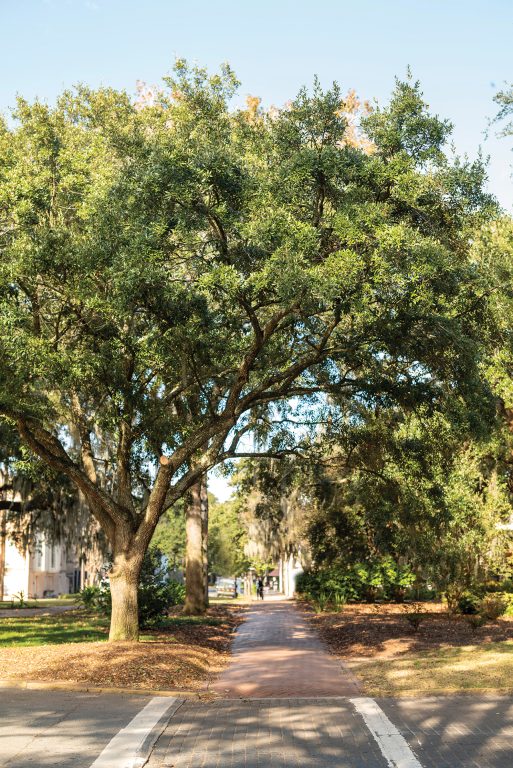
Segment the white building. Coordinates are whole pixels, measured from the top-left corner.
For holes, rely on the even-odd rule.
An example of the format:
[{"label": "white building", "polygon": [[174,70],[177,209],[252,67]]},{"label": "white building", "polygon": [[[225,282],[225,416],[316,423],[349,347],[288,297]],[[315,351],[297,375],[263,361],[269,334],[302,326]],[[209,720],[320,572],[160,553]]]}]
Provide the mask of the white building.
[{"label": "white building", "polygon": [[43,539],[39,540],[33,550],[26,549],[21,551],[14,542],[6,538],[4,548],[3,569],[0,564],[0,593],[5,600],[21,593],[26,597],[40,598],[73,592],[80,588],[81,574],[77,561],[68,561],[66,554],[66,547],[62,544],[50,544]]},{"label": "white building", "polygon": [[4,527],[0,532],[0,599],[8,599],[21,593],[27,598],[41,598],[78,592],[82,587],[97,582],[100,562],[91,556],[81,556],[75,547],[67,546],[65,542],[53,543],[40,534],[32,547],[22,547],[14,542],[6,533]]}]

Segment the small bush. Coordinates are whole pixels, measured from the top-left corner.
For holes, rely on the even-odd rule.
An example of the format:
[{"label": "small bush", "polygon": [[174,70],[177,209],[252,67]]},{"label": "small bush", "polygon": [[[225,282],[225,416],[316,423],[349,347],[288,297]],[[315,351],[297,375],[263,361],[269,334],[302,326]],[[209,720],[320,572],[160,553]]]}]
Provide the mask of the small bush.
[{"label": "small bush", "polygon": [[150,585],[140,585],[138,592],[138,602],[139,624],[141,628],[147,628],[157,626],[158,624],[167,613],[169,608],[173,606],[184,602],[185,590],[183,586],[177,582],[170,582],[162,586]]},{"label": "small bush", "polygon": [[314,602],[318,601],[321,592],[326,593],[336,609],[349,600],[356,601],[394,600],[400,602],[411,592],[415,577],[409,565],[400,565],[389,556],[370,561],[350,564],[343,562],[310,570],[298,575],[296,582],[296,590],[298,594]]},{"label": "small bush", "polygon": [[320,591],[314,601],[314,605],[316,612],[323,612],[327,609],[329,601],[329,596],[325,591]]},{"label": "small bush", "polygon": [[347,598],[344,592],[339,590],[333,592],[332,597],[332,602],[334,609],[338,612],[342,611],[347,602]]},{"label": "small bush", "polygon": [[460,595],[457,602],[457,612],[466,615],[478,614],[479,610],[480,601],[478,596],[468,590],[464,590]]},{"label": "small bush", "polygon": [[478,613],[479,608],[480,598],[473,592],[467,589],[463,589],[459,584],[452,584],[447,589],[445,595],[449,612],[456,614],[470,615]]},{"label": "small bush", "polygon": [[513,592],[513,582],[510,578],[506,578],[502,580],[490,580],[485,583],[485,588],[486,592],[490,592],[494,593],[501,592],[505,592],[509,593]]},{"label": "small bush", "polygon": [[14,594],[11,598],[11,607],[14,608],[14,607],[21,608],[27,607],[28,604],[23,591],[19,591],[21,592]]},{"label": "small bush", "polygon": [[77,596],[75,600],[87,610],[92,610],[96,607],[96,603],[100,594],[100,588],[97,586],[87,586],[82,589]]},{"label": "small bush", "polygon": [[464,590],[460,585],[454,584],[450,584],[447,588],[445,592],[445,597],[447,602],[447,606],[450,613],[458,613],[458,602],[464,591]]},{"label": "small bush", "polygon": [[505,614],[508,607],[508,601],[499,594],[490,594],[483,598],[479,604],[479,613],[487,619],[493,621],[497,620],[501,616]]},{"label": "small bush", "polygon": [[419,630],[421,624],[426,618],[426,614],[422,610],[422,604],[418,602],[413,602],[415,603],[404,604],[403,609],[405,613],[405,618],[412,628],[415,633]]},{"label": "small bush", "polygon": [[466,617],[466,621],[471,628],[474,633],[481,627],[485,625],[487,621],[486,617],[480,614],[472,614],[467,616]]},{"label": "small bush", "polygon": [[178,605],[182,605],[185,601],[185,585],[175,580],[171,580],[166,584],[167,591],[168,603],[169,607]]},{"label": "small bush", "polygon": [[[184,585],[170,578],[164,565],[160,551],[154,547],[146,553],[141,572],[138,593],[138,612],[140,628],[149,628],[157,626],[166,615],[171,607],[185,603],[185,589]],[[91,610],[106,616],[110,616],[112,604],[110,586],[107,579],[98,587],[87,587],[82,590],[79,596],[79,600],[86,609]]]}]

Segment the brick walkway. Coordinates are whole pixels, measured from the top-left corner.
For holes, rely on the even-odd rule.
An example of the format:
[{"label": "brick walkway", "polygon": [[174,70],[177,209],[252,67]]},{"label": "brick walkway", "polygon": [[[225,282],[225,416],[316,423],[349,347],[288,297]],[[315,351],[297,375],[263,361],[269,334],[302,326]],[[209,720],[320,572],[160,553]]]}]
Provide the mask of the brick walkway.
[{"label": "brick walkway", "polygon": [[213,687],[214,691],[226,698],[310,697],[335,696],[354,696],[360,694],[357,682],[349,670],[343,667],[342,663],[328,654],[321,644],[315,631],[310,628],[300,612],[291,601],[271,599],[253,605],[244,623],[238,631],[233,646],[233,658],[231,663]]},{"label": "brick walkway", "polygon": [[186,700],[172,717],[157,743],[146,768],[510,768],[513,764],[513,699],[509,697],[437,697],[399,700],[385,699],[375,700],[363,697],[350,673],[339,662],[327,654],[316,636],[292,601],[271,601],[252,605],[246,621],[237,631],[232,662],[214,688],[223,698],[208,703]]},{"label": "brick walkway", "polygon": [[173,717],[151,756],[147,768],[304,768],[387,768],[387,763],[362,721],[346,699],[297,699],[290,698],[244,701],[227,700],[214,702],[210,705],[186,702]]}]

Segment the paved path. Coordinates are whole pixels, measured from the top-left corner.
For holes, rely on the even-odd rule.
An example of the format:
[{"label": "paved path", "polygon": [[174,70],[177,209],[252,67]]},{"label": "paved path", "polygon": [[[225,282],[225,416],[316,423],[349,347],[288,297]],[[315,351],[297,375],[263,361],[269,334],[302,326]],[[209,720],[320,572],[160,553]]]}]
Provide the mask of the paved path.
[{"label": "paved path", "polygon": [[206,704],[187,702],[178,710],[158,743],[149,761],[148,768],[277,768],[383,768],[388,768],[376,743],[347,699],[274,699],[243,700],[227,700]]},{"label": "paved path", "polygon": [[[513,696],[463,696],[372,700],[356,690],[354,682],[338,661],[327,655],[293,603],[269,601],[252,607],[236,638],[233,661],[218,685],[225,697],[208,703],[149,697],[0,689],[0,768],[143,768],[221,768],[510,768],[513,764]],[[143,757],[153,749],[146,765]]]},{"label": "paved path", "polygon": [[214,687],[223,698],[208,704],[191,701],[182,704],[157,742],[147,768],[322,768],[510,768],[513,763],[513,700],[509,697],[446,697],[375,701],[362,695],[348,670],[326,652],[293,602],[268,602],[252,605],[246,621],[239,629],[234,644],[232,662]]},{"label": "paved path", "polygon": [[[176,713],[154,749],[147,768],[285,768],[420,768],[510,768],[513,764],[513,699],[509,697],[484,697],[454,696],[399,700],[381,699],[376,702],[389,720],[391,727],[379,734],[381,743],[390,758],[384,755],[375,736],[371,733],[350,699],[343,698],[307,699],[227,700],[204,704],[186,702]],[[395,747],[391,758],[390,745],[395,738],[394,725],[409,751]]]},{"label": "paved path", "polygon": [[292,601],[271,598],[263,602],[252,605],[245,622],[238,630],[233,646],[233,658],[231,663],[213,686],[215,692],[226,698],[309,697],[336,696],[356,696],[360,692],[356,680],[340,661],[329,655],[321,644],[315,631],[310,628],[303,616]]},{"label": "paved path", "polygon": [[116,734],[132,720],[150,700],[150,696],[117,696],[67,692],[0,689],[0,767],[5,768],[90,768],[93,762]]}]

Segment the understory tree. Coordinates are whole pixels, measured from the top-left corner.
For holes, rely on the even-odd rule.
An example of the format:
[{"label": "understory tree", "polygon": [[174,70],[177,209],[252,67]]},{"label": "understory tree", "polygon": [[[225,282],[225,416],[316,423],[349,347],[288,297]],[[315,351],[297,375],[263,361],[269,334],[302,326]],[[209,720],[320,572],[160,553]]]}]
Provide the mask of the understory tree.
[{"label": "understory tree", "polygon": [[236,477],[239,510],[249,535],[266,552],[273,546],[280,554],[301,549],[303,564],[328,574],[334,571],[343,575],[356,566],[371,569],[391,558],[394,563],[411,567],[420,583],[429,583],[442,591],[452,584],[464,588],[501,575],[511,575],[510,547],[504,525],[511,521],[511,440],[488,412],[488,422],[477,429],[450,411],[430,413],[423,405],[410,412],[397,408],[365,408],[361,402],[342,428],[321,431],[309,446],[303,445],[301,454],[283,460],[247,461]]},{"label": "understory tree", "polygon": [[[300,406],[311,420],[324,419],[335,395],[338,411],[363,398],[392,400],[397,397],[435,402],[447,387],[469,397],[477,382],[473,336],[483,308],[468,257],[470,233],[494,208],[482,190],[482,164],[451,161],[444,152],[451,125],[429,114],[417,84],[398,82],[389,105],[368,114],[359,128],[366,141],[355,142],[347,105],[337,85],[324,92],[318,83],[282,109],[265,111],[252,99],[247,109],[229,109],[238,82],[228,67],[213,76],[178,61],[174,75],[148,102],[134,102],[125,92],[81,87],[61,95],[54,107],[19,99],[12,123],[0,124],[0,413],[34,455],[77,487],[108,540],[112,559],[110,578],[112,597],[110,640],[137,640],[137,585],[144,554],[161,516],[194,488],[212,466],[248,453],[248,434],[266,432],[264,448],[255,452],[273,456],[294,449],[296,428],[284,429]],[[203,567],[197,550],[187,561],[199,573]],[[187,591],[203,589],[199,579],[188,580]]]}]

